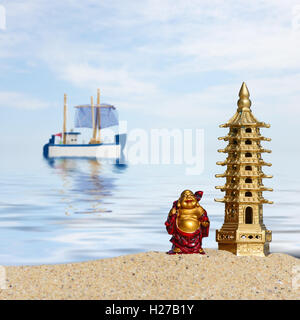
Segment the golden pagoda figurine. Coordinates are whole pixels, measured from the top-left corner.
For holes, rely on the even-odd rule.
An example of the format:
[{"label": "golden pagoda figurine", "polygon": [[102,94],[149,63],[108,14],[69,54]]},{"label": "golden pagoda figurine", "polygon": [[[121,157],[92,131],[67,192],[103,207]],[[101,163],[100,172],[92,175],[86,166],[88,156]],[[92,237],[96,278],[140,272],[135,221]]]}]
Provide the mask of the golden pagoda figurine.
[{"label": "golden pagoda figurine", "polygon": [[270,188],[263,187],[262,178],[272,178],[272,176],[262,173],[262,166],[271,166],[271,164],[263,161],[260,155],[265,152],[270,153],[272,152],[261,147],[261,141],[270,141],[271,139],[262,137],[260,133],[260,128],[269,128],[270,125],[259,121],[254,117],[250,108],[251,103],[247,86],[243,83],[239,93],[238,108],[234,116],[226,123],[219,126],[223,128],[229,128],[229,135],[219,138],[219,140],[229,141],[227,147],[217,151],[229,154],[225,161],[217,162],[218,165],[227,166],[227,171],[223,174],[217,174],[216,177],[222,177],[226,178],[226,182],[224,186],[218,186],[215,188],[225,192],[225,196],[221,199],[215,199],[216,202],[225,202],[225,216],[224,223],[221,229],[216,231],[216,238],[219,250],[224,250],[229,251],[239,256],[266,256],[269,252],[269,244],[271,241],[271,231],[267,230],[263,222],[263,204],[267,203],[271,204],[274,203],[263,198],[262,191],[274,191]]}]

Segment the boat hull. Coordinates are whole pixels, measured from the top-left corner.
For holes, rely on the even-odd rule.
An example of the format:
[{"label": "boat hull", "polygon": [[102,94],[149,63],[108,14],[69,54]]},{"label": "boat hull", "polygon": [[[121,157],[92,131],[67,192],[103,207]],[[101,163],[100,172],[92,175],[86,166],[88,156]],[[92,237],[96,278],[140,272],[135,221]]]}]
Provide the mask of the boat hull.
[{"label": "boat hull", "polygon": [[120,145],[111,144],[113,145],[99,144],[101,145],[49,145],[48,158],[88,158],[98,158],[115,159],[120,157],[120,152],[121,150]]},{"label": "boat hull", "polygon": [[121,135],[117,135],[115,138],[115,143],[91,144],[55,144],[53,135],[49,142],[49,143],[44,146],[43,153],[44,157],[49,159],[54,158],[94,158],[115,159],[119,159],[123,157],[123,150],[125,146],[126,140],[126,135],[125,134]]}]

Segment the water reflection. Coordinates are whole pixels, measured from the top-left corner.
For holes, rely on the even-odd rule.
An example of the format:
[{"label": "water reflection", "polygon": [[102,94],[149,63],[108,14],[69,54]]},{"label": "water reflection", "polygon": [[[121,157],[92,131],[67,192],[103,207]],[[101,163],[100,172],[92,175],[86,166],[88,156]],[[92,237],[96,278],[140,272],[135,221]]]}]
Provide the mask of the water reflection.
[{"label": "water reflection", "polygon": [[[203,204],[211,220],[210,237],[205,239],[204,247],[216,248],[215,230],[222,226],[224,218],[224,207],[212,200],[220,195],[214,187],[216,182],[210,174],[206,176],[185,176],[185,167],[173,166],[128,166],[117,163],[100,162],[96,160],[80,159],[57,159],[49,161],[34,162],[10,173],[2,171],[0,208],[0,240],[2,245],[0,252],[0,265],[60,263],[83,261],[146,251],[166,251],[170,249],[169,237],[165,229],[164,222],[174,199],[186,188],[193,190],[204,190]],[[264,207],[264,220],[268,228],[273,231],[273,239],[271,243],[271,251],[300,255],[299,234],[300,226],[298,205],[299,185],[294,186],[282,179],[280,186],[272,195],[275,205]]]},{"label": "water reflection", "polygon": [[[62,187],[58,192],[62,195],[61,200],[66,206],[65,215],[76,214],[95,214],[105,212],[111,212],[111,210],[104,205],[104,200],[111,197],[116,187],[117,175],[111,176],[105,172],[106,167],[101,164],[101,162],[95,159],[59,159],[55,160],[51,160],[50,166],[54,169],[54,171],[62,180]],[[117,167],[118,172],[126,170],[126,166]]]}]

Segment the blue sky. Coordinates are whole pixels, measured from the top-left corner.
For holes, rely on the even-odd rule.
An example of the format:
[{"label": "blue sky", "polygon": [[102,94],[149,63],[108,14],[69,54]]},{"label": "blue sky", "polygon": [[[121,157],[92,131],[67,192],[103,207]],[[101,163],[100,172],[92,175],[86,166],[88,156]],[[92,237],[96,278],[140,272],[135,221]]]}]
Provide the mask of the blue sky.
[{"label": "blue sky", "polygon": [[[242,82],[246,82],[250,91],[254,115],[260,120],[271,124],[273,128],[264,130],[265,136],[273,138],[272,143],[265,145],[275,153],[265,159],[276,164],[275,171],[283,170],[297,164],[299,158],[300,74],[300,1],[280,0],[251,1],[181,0],[84,0],[47,1],[41,0],[0,0],[6,11],[6,30],[0,30],[0,118],[1,147],[8,146],[11,153],[26,142],[27,147],[40,148],[50,135],[61,130],[63,93],[68,93],[70,107],[82,103],[88,103],[91,95],[96,95],[96,88],[101,88],[102,100],[118,107],[121,120],[128,120],[130,127],[153,128],[205,128],[206,152],[212,154],[208,161],[220,160],[215,151],[223,145],[216,139],[226,133],[217,126],[228,120],[235,112],[238,92]],[[287,164],[282,168],[282,160]]]}]

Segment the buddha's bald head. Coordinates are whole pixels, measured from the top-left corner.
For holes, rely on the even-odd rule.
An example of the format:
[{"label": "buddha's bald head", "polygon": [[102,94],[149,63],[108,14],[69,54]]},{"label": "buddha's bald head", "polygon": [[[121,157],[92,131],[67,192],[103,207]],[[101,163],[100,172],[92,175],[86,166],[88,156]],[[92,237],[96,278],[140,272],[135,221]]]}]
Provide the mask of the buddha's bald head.
[{"label": "buddha's bald head", "polygon": [[184,190],[181,194],[181,195],[178,201],[178,207],[180,208],[187,209],[191,209],[197,207],[195,206],[199,206],[197,199],[192,191],[188,190]]}]

